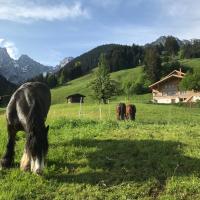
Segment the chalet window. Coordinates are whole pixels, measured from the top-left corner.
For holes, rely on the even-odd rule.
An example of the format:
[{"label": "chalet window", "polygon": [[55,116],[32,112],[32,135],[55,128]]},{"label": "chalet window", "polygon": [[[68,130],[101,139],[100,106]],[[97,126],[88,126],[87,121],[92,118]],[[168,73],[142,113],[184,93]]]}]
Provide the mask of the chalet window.
[{"label": "chalet window", "polygon": [[163,93],[162,91],[162,96],[168,96],[168,93],[164,91]]},{"label": "chalet window", "polygon": [[170,91],[166,94],[169,96],[175,96],[176,95],[176,91],[174,90]]},{"label": "chalet window", "polygon": [[181,96],[182,95],[186,94],[186,91],[180,91]]}]

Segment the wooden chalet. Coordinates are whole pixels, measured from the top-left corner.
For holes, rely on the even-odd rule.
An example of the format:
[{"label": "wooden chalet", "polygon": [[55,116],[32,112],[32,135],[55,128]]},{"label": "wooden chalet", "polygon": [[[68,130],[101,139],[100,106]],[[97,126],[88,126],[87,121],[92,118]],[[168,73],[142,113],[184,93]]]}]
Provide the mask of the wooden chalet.
[{"label": "wooden chalet", "polygon": [[195,102],[198,100],[200,100],[200,93],[199,93],[192,91],[183,91],[179,89],[179,85],[180,81],[184,78],[185,74],[180,69],[179,71],[177,70],[172,71],[172,72],[160,80],[156,82],[149,86],[149,88],[151,88],[153,96],[153,100],[151,100],[155,103],[160,103],[167,104],[183,102]]},{"label": "wooden chalet", "polygon": [[84,98],[87,97],[81,94],[77,93],[75,94],[73,94],[66,97],[67,101],[67,103],[81,103],[79,102],[84,103]]}]

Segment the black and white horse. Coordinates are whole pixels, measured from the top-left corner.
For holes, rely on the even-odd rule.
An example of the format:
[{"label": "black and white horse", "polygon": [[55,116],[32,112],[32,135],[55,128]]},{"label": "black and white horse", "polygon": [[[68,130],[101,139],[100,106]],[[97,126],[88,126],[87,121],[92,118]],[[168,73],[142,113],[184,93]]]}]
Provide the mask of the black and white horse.
[{"label": "black and white horse", "polygon": [[6,168],[11,167],[14,161],[14,150],[16,133],[19,131],[26,131],[26,143],[23,155],[21,160],[20,167],[22,170],[26,171],[30,169],[34,173],[40,174],[44,166],[44,160],[48,150],[48,132],[49,126],[45,127],[45,122],[49,109],[51,102],[51,96],[49,88],[45,84],[37,82],[30,82],[22,85],[12,96],[6,110],[7,125],[8,135],[8,141],[5,153],[1,161],[1,167]]}]

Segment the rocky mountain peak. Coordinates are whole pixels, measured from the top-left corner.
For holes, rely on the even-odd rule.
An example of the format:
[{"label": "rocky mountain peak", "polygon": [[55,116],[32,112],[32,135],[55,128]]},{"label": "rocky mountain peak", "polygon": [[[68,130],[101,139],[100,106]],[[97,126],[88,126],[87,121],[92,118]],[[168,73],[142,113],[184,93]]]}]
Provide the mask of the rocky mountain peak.
[{"label": "rocky mountain peak", "polygon": [[23,82],[45,72],[48,72],[52,70],[52,67],[47,66],[43,65],[38,62],[35,61],[27,55],[21,55],[18,60],[15,60],[10,57],[6,49],[4,48],[0,48],[0,75],[2,75],[9,81],[13,83],[18,84]]}]

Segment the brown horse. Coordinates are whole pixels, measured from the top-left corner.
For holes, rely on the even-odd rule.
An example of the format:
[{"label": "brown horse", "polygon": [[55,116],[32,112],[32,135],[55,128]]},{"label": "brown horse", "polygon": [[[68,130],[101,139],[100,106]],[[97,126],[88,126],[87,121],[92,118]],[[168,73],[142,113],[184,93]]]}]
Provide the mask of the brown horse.
[{"label": "brown horse", "polygon": [[126,107],[125,103],[119,103],[116,108],[116,116],[118,120],[125,120],[126,114]]},{"label": "brown horse", "polygon": [[130,105],[126,105],[126,119],[129,120],[135,120],[136,108],[136,106],[132,104],[128,104]]}]

